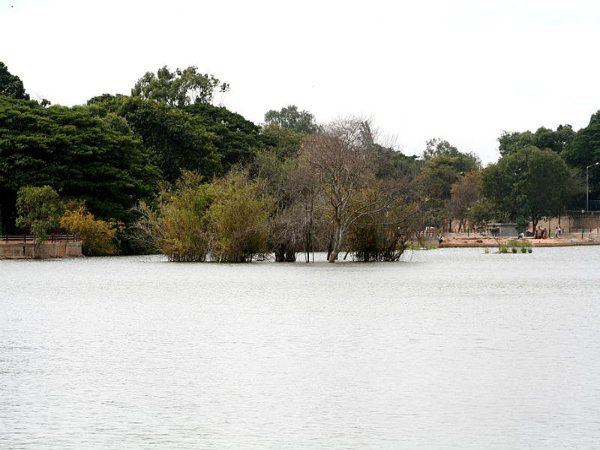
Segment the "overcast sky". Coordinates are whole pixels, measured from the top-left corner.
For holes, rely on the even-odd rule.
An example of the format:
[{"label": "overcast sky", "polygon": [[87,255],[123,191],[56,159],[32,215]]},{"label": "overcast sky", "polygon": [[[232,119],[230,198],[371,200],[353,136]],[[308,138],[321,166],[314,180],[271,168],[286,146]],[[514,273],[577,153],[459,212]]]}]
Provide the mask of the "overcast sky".
[{"label": "overcast sky", "polygon": [[35,98],[46,98],[55,104],[75,105],[101,93],[127,93],[141,75],[167,64],[171,69],[193,65],[231,85],[231,91],[216,101],[260,124],[267,110],[294,104],[313,113],[321,123],[345,116],[370,117],[386,139],[408,155],[421,153],[428,138],[443,137],[462,151],[474,151],[486,163],[497,160],[497,139],[503,130],[520,131],[569,123],[576,129],[586,126],[591,115],[600,108],[600,57],[600,4],[597,0],[441,1],[265,0],[188,1],[184,0],[0,0],[0,61],[22,79],[28,92]]}]

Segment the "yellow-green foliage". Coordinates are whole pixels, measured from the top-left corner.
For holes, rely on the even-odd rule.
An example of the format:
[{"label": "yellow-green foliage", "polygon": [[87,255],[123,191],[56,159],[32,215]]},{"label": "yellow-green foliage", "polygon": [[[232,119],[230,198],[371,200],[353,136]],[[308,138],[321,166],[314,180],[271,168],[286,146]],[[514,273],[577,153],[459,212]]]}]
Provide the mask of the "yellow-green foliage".
[{"label": "yellow-green foliage", "polygon": [[156,207],[152,208],[142,201],[138,206],[138,212],[141,216],[135,225],[150,241],[157,251],[166,255],[170,261],[188,262],[195,261],[205,261],[209,254],[212,241],[212,237],[208,229],[206,214],[208,209],[212,203],[214,195],[212,185],[203,183],[200,175],[185,170],[173,189],[167,186],[161,191]]},{"label": "yellow-green foliage", "polygon": [[136,224],[137,228],[150,238],[157,250],[166,255],[172,261],[205,261],[211,259],[226,262],[241,262],[251,260],[254,255],[266,252],[269,235],[269,218],[274,202],[271,198],[265,195],[259,182],[249,180],[244,173],[234,173],[223,179],[210,183],[202,183],[202,178],[197,174],[185,171],[174,188],[163,189],[158,199],[157,207],[153,209],[142,202],[137,209],[142,217]]},{"label": "yellow-green foliage", "polygon": [[179,261],[203,261],[207,258],[211,244],[211,237],[207,228],[206,213],[214,198],[212,186],[208,184],[201,184],[201,176],[186,171],[178,182],[174,191],[163,192],[160,208],[161,215],[160,220],[163,230],[164,238],[161,244],[162,252],[172,260]]},{"label": "yellow-green foliage", "polygon": [[210,227],[214,237],[214,244],[213,255],[218,261],[237,262],[242,262],[251,260],[253,256],[267,252],[267,245],[270,233],[269,224],[269,218],[274,203],[272,199],[264,193],[261,184],[256,181],[249,181],[243,173],[236,173],[214,183],[214,201],[208,212]]},{"label": "yellow-green foliage", "polygon": [[507,246],[512,247],[520,248],[523,247],[531,247],[532,245],[530,241],[526,239],[520,239],[518,240],[512,240],[508,241]]},{"label": "yellow-green foliage", "polygon": [[118,253],[119,245],[117,234],[123,227],[123,223],[113,220],[107,221],[96,219],[85,207],[81,206],[76,209],[66,211],[60,221],[60,226],[68,232],[80,237],[82,240],[82,250],[85,255],[94,256],[113,255]]}]

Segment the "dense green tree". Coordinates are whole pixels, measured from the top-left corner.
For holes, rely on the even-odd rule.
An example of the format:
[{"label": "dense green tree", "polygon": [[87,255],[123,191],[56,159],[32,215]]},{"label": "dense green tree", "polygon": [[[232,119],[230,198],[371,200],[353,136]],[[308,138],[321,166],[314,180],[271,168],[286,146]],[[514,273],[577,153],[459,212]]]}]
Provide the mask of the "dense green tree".
[{"label": "dense green tree", "polygon": [[509,220],[509,216],[498,208],[497,204],[484,198],[481,198],[472,204],[468,216],[469,223],[474,229],[482,231],[486,229],[489,222],[506,222]]},{"label": "dense green tree", "polygon": [[439,138],[434,138],[427,141],[425,150],[423,152],[423,159],[427,161],[441,155],[452,156],[456,156],[460,153],[456,147],[452,145],[447,141]]},{"label": "dense green tree", "polygon": [[499,151],[501,155],[506,155],[514,153],[519,150],[526,147],[535,145],[535,137],[531,131],[519,132],[510,132],[504,131],[498,139],[499,143]]},{"label": "dense green tree", "polygon": [[547,149],[541,150],[536,147],[531,146],[523,148],[501,158],[498,162],[487,167],[482,172],[482,194],[494,203],[499,211],[503,211],[511,220],[516,220],[520,217],[526,217],[532,222],[534,231],[541,217],[555,216],[563,212],[569,193],[569,171],[563,159],[554,151]]},{"label": "dense green tree", "polygon": [[106,94],[89,100],[88,105],[95,114],[103,116],[112,112],[125,118],[129,127],[141,138],[154,163],[161,168],[164,178],[171,183],[175,182],[184,170],[198,172],[209,178],[215,175],[221,175],[237,165],[245,166],[253,160],[256,151],[266,145],[260,133],[260,128],[243,117],[224,108],[202,103],[195,104],[182,108],[176,108],[160,102],[123,96],[112,96]]},{"label": "dense green tree", "polygon": [[216,147],[216,136],[208,131],[198,119],[182,110],[174,108],[156,101],[148,101],[137,98],[126,98],[123,102],[119,112],[127,121],[136,134],[141,137],[145,147],[152,158],[152,162],[160,168],[163,176],[168,182],[173,183],[180,177],[183,170],[198,172],[207,177],[211,177],[222,172],[221,158]]},{"label": "dense green tree", "polygon": [[294,130],[301,133],[311,134],[319,131],[319,127],[315,122],[314,116],[309,111],[299,111],[297,106],[293,105],[286,106],[279,111],[273,110],[269,110],[265,115],[265,123],[267,126],[272,125],[276,125],[282,128],[286,128]]},{"label": "dense green tree", "polygon": [[34,235],[34,257],[37,257],[39,247],[42,242],[48,238],[50,231],[57,230],[60,224],[60,219],[64,209],[63,205],[57,192],[49,186],[36,187],[30,186],[23,186],[18,191],[16,205],[18,217],[16,221],[16,225],[25,229]]},{"label": "dense green tree", "polygon": [[376,177],[383,179],[397,179],[407,177],[415,177],[422,166],[423,162],[418,160],[416,156],[408,156],[397,150],[377,144],[375,144],[371,151],[376,169]]},{"label": "dense green tree", "polygon": [[257,150],[265,146],[259,127],[239,114],[232,112],[225,108],[203,103],[197,103],[187,107],[183,110],[193,117],[194,121],[204,127],[207,132],[212,133],[214,144],[220,157],[223,172],[227,172],[233,167],[237,165],[245,166],[252,161]]},{"label": "dense green tree", "polygon": [[505,132],[498,138],[500,154],[504,156],[515,152],[523,148],[530,146],[535,146],[542,149],[547,148],[552,150],[560,154],[567,148],[575,136],[575,133],[570,125],[559,125],[556,130],[540,127],[534,134],[530,131],[520,132]]},{"label": "dense green tree", "polygon": [[148,72],[141,77],[136,83],[131,92],[132,96],[138,96],[147,100],[156,100],[172,106],[182,107],[188,105],[198,103],[211,103],[216,91],[221,92],[225,92],[229,90],[229,85],[226,83],[222,83],[212,75],[208,74],[202,74],[197,72],[197,67],[191,66],[183,70],[178,68],[173,73],[165,66],[157,70],[156,74]]},{"label": "dense green tree", "polygon": [[11,74],[8,70],[7,66],[2,62],[0,62],[0,95],[6,96],[14,99],[18,99],[29,100],[30,98],[28,94],[26,93],[22,82],[18,76]]},{"label": "dense green tree", "polygon": [[[596,199],[600,188],[600,167],[591,167],[586,172],[586,168],[600,161],[600,110],[592,116],[588,125],[577,132],[571,143],[562,154],[563,157],[569,166],[578,171],[585,184],[585,176],[589,174],[589,179],[590,199]],[[585,201],[582,194],[579,205],[583,206]]]},{"label": "dense green tree", "polygon": [[101,218],[113,218],[126,222],[131,218],[130,208],[141,198],[149,195],[154,191],[158,173],[155,167],[150,164],[139,140],[118,128],[126,126],[116,117],[95,117],[84,107],[69,108],[57,106],[43,108],[34,102],[0,97],[0,205],[4,231],[10,231],[14,225],[16,194],[20,187],[49,185],[66,198],[81,198],[94,214]]}]

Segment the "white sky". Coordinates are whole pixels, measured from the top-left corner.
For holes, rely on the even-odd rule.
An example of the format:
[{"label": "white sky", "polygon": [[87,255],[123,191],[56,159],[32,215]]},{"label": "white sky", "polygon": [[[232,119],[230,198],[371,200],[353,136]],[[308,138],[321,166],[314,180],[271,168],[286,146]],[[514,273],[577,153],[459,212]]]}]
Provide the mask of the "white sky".
[{"label": "white sky", "polygon": [[259,124],[267,110],[294,104],[313,113],[320,122],[351,115],[367,117],[406,154],[421,154],[427,139],[441,137],[464,151],[474,151],[487,163],[497,160],[497,139],[503,130],[520,131],[569,123],[576,129],[586,126],[590,116],[600,108],[600,57],[600,3],[596,0],[531,0],[486,2],[481,0],[384,1],[324,0],[230,0],[210,1],[162,0],[0,0],[0,61],[23,80],[26,90],[35,98],[47,98],[55,104],[75,105],[101,93],[128,93],[142,74],[167,64],[171,69],[193,65],[231,84],[231,91],[217,101]]}]

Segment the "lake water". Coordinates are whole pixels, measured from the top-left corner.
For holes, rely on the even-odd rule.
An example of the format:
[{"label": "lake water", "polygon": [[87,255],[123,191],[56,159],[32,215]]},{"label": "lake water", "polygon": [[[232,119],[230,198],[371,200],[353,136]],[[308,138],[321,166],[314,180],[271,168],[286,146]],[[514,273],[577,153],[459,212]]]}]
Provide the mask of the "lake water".
[{"label": "lake water", "polygon": [[283,264],[255,263],[242,265],[169,263],[158,257],[130,257],[45,261],[0,261],[0,449],[28,449],[257,449],[583,449],[600,448],[600,247],[536,248],[532,254],[484,254],[483,249],[445,249],[407,253],[400,263]]}]

